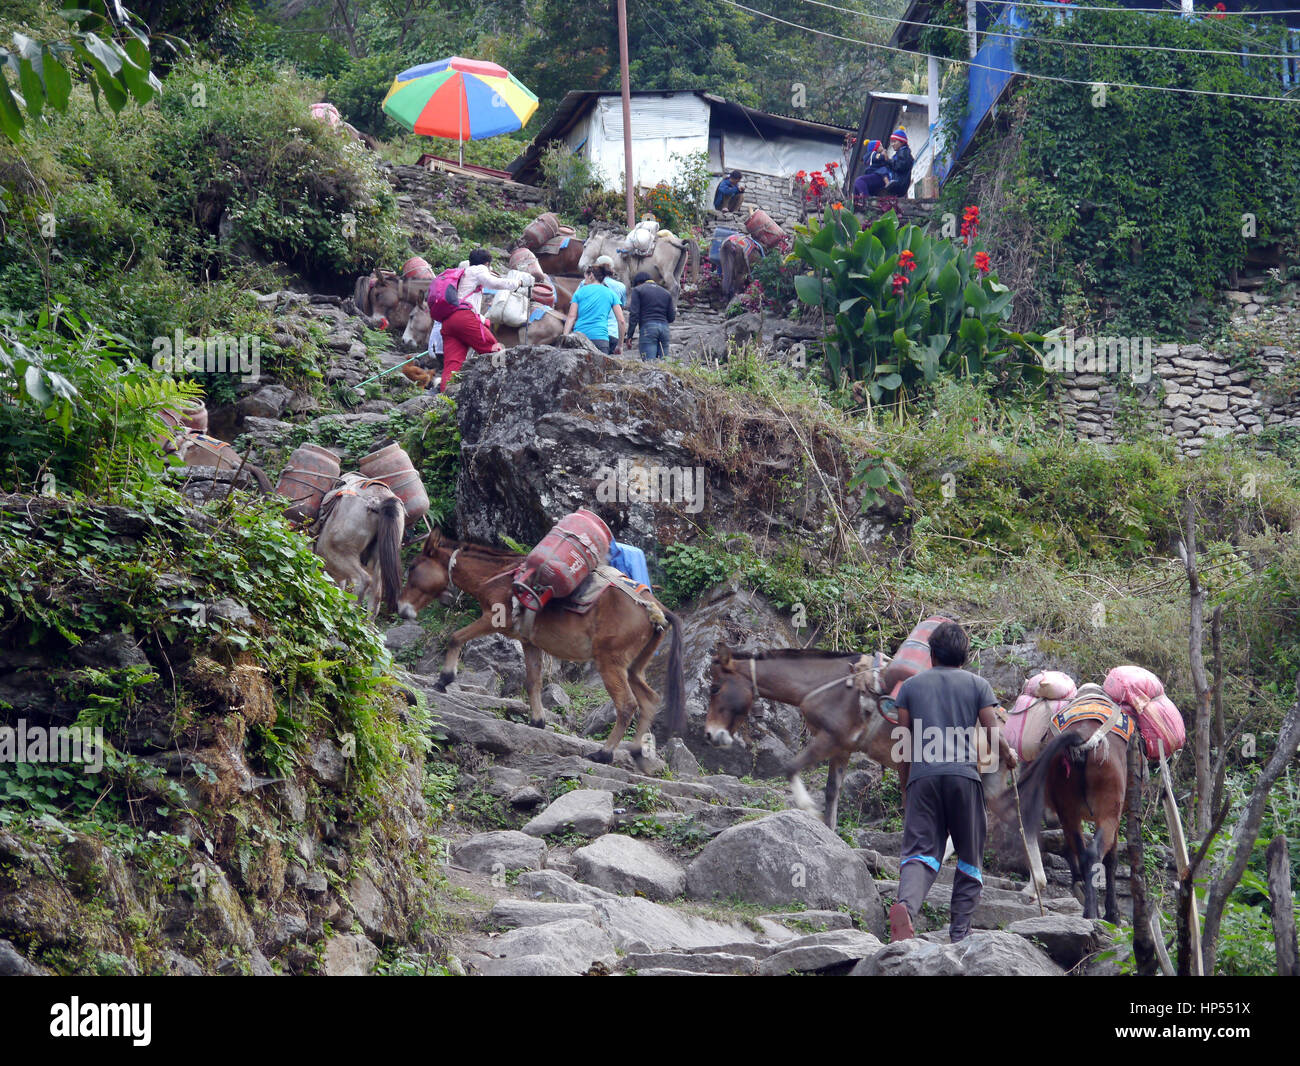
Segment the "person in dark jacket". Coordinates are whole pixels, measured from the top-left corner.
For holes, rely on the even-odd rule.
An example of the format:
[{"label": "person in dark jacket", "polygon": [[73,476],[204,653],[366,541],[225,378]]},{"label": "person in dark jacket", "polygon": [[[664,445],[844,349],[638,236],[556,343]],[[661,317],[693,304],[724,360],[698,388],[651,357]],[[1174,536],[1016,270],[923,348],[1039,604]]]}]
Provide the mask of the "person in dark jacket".
[{"label": "person in dark jacket", "polygon": [[890,146],[894,153],[889,161],[889,179],[884,191],[887,195],[906,196],[911,184],[911,175],[914,162],[908,143],[906,131],[900,126],[891,135]]},{"label": "person in dark jacket", "polygon": [[945,620],[930,635],[931,668],[904,681],[895,699],[899,722],[894,737],[906,797],[898,898],[889,913],[892,941],[910,938],[924,898],[939,875],[947,839],[951,837],[958,860],[951,896],[950,939],[954,944],[969,934],[972,914],[981,896],[986,823],[979,746],[980,727],[996,736],[1002,763],[1013,770],[1019,759],[998,727],[997,700],[987,679],[961,669],[969,655],[969,639],[959,624]]},{"label": "person in dark jacket", "polygon": [[633,288],[629,302],[627,340],[630,344],[637,327],[641,327],[639,349],[643,360],[663,358],[668,353],[670,335],[669,326],[675,319],[676,310],[671,294],[655,282],[650,272],[642,271],[636,274],[633,280]]},{"label": "person in dark jacket", "polygon": [[733,170],[729,175],[721,180],[715,192],[714,203],[714,210],[737,211],[740,205],[741,196],[745,187],[739,184],[743,176],[739,170]]}]

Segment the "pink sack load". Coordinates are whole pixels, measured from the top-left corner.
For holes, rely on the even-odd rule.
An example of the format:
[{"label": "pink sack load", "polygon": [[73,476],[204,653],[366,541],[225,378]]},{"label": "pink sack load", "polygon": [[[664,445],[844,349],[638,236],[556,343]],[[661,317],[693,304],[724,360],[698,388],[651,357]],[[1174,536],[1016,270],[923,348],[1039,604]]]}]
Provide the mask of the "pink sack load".
[{"label": "pink sack load", "polygon": [[[1165,693],[1161,682],[1152,672],[1132,664],[1114,668],[1107,675],[1103,685],[1105,692],[1128,712],[1136,714],[1147,758],[1158,759],[1162,742],[1165,755],[1170,755],[1186,744],[1186,732],[1181,714]],[[1150,701],[1138,712],[1137,705],[1143,701]]]},{"label": "pink sack load", "polygon": [[1006,738],[1010,746],[1023,757],[1024,729],[1030,717],[1029,708],[1040,699],[1046,701],[1051,716],[1061,709],[1077,692],[1076,684],[1068,675],[1058,671],[1044,671],[1032,676],[1025,682],[1021,693],[1009,714],[1005,729]]}]

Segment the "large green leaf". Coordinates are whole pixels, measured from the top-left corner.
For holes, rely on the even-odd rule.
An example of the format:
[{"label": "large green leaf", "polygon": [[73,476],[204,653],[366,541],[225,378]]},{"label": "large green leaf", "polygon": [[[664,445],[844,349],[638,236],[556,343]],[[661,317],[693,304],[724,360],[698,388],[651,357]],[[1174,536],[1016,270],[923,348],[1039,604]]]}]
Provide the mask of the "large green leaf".
[{"label": "large green leaf", "polygon": [[[19,63],[19,80],[32,118],[39,118],[42,113],[45,97],[41,78],[33,62],[29,58],[23,57]],[[38,63],[40,58],[38,51],[37,58]]]},{"label": "large green leaf", "polygon": [[4,77],[0,75],[0,130],[15,144],[19,143],[24,122],[22,110],[24,106],[24,102],[21,97],[13,93]]},{"label": "large green leaf", "polygon": [[821,279],[812,275],[797,275],[794,282],[796,294],[801,301],[812,306],[822,306],[824,287]]},{"label": "large green leaf", "polygon": [[66,68],[48,44],[43,49],[43,74],[47,101],[52,108],[61,113],[66,111],[71,91],[71,77]]},{"label": "large green leaf", "polygon": [[978,314],[983,314],[989,306],[989,298],[980,285],[972,281],[964,290],[964,297],[967,304],[975,309]]},{"label": "large green leaf", "polygon": [[977,318],[966,318],[962,320],[959,334],[962,340],[974,345],[982,350],[988,340],[988,333],[983,323]]}]

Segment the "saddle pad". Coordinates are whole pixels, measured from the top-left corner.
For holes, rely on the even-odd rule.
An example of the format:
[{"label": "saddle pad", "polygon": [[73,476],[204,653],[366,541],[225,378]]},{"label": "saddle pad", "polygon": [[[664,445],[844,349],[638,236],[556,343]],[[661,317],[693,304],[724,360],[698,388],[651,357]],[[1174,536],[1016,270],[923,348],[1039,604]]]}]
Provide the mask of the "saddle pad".
[{"label": "saddle pad", "polygon": [[555,255],[564,250],[571,241],[572,237],[567,235],[562,234],[552,238],[543,245],[537,250],[536,255]]},{"label": "saddle pad", "polygon": [[1032,698],[1022,709],[1019,700],[1002,728],[1009,744],[1025,762],[1036,758],[1048,736],[1054,710],[1065,711],[1064,701],[1052,701]]},{"label": "saddle pad", "polygon": [[655,625],[666,625],[667,621],[648,587],[628,577],[612,566],[604,565],[592,572],[562,604],[565,609],[578,614],[587,614],[607,588],[613,586],[646,609]]},{"label": "saddle pad", "polygon": [[728,237],[725,243],[736,244],[740,245],[747,262],[751,264],[766,255],[766,251],[760,243],[751,237],[738,233]]},{"label": "saddle pad", "polygon": [[[1063,708],[1052,716],[1051,728],[1054,735],[1059,735],[1072,724],[1082,721],[1106,722],[1113,712],[1114,707],[1101,702],[1085,702]],[[1126,742],[1130,741],[1135,731],[1135,722],[1132,716],[1122,710],[1110,732],[1119,736]]]}]

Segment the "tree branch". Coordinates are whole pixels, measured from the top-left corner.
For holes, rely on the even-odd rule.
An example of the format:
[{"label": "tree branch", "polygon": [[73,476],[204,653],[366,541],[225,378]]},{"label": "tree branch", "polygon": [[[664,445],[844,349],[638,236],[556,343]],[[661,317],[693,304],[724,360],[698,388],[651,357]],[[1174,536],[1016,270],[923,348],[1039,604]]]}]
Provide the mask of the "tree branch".
[{"label": "tree branch", "polygon": [[1225,866],[1217,867],[1209,887],[1202,938],[1202,947],[1208,973],[1213,973],[1218,934],[1223,912],[1230,894],[1239,882],[1247,866],[1270,791],[1300,746],[1300,674],[1297,674],[1297,699],[1283,720],[1274,752],[1262,771],[1250,796],[1247,807],[1233,833],[1231,861]]}]

